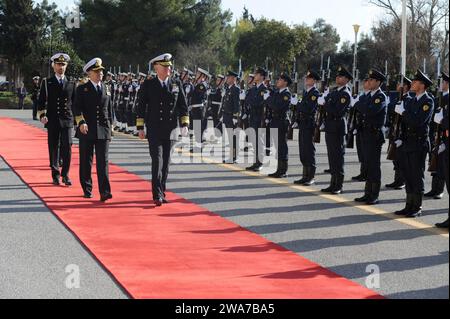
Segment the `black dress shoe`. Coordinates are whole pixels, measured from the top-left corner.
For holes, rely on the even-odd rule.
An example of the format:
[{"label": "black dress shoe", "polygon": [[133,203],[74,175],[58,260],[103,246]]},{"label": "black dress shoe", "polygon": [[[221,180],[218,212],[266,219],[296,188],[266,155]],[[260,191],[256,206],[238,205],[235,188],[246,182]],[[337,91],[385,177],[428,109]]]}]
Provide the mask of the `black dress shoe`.
[{"label": "black dress shoe", "polygon": [[107,195],[101,195],[101,202],[105,202],[113,198],[114,197],[110,194],[105,194]]},{"label": "black dress shoe", "polygon": [[60,185],[59,177],[53,177],[53,182],[52,180],[53,185],[58,186]]},{"label": "black dress shoe", "polygon": [[405,217],[408,218],[414,218],[421,217],[423,213],[422,212],[421,210],[417,211],[412,211],[408,213]]},{"label": "black dress shoe", "polygon": [[442,193],[440,194],[436,194],[433,198],[433,199],[438,200],[442,199],[444,194]]},{"label": "black dress shoe", "polygon": [[161,207],[163,204],[163,200],[161,199],[156,199],[158,200],[154,200],[154,205],[155,203],[156,207]]},{"label": "black dress shoe", "polygon": [[449,220],[448,218],[445,222],[436,224],[436,227],[439,228],[449,228]]},{"label": "black dress shoe", "polygon": [[62,182],[63,180],[63,183],[67,186],[72,186],[72,182],[69,177],[63,177]]},{"label": "black dress shoe", "polygon": [[363,177],[361,173],[360,175],[353,177],[352,178],[353,181],[361,181],[361,180]]},{"label": "black dress shoe", "polygon": [[170,203],[167,199],[163,199],[162,202],[165,204],[169,204]]},{"label": "black dress shoe", "polygon": [[94,198],[92,197],[94,196],[90,193],[84,193],[83,198],[88,199]]},{"label": "black dress shoe", "polygon": [[333,189],[333,187],[331,186],[327,187],[329,188],[321,189],[321,192],[326,193],[331,193]]},{"label": "black dress shoe", "polygon": [[324,173],[329,174],[331,174],[331,169],[328,169],[324,170]]}]

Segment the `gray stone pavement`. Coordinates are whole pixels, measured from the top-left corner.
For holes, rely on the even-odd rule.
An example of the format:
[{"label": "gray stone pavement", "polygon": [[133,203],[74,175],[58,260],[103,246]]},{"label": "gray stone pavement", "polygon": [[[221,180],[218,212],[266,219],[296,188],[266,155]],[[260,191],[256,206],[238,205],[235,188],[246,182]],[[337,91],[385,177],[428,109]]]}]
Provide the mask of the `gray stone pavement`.
[{"label": "gray stone pavement", "polygon": [[[169,186],[170,190],[208,209],[345,277],[365,285],[370,265],[375,265],[380,270],[380,286],[375,290],[389,298],[449,298],[449,241],[447,236],[435,232],[431,225],[447,218],[448,210],[448,195],[441,200],[425,200],[424,205],[425,215],[417,220],[405,222],[386,217],[382,213],[394,211],[403,205],[404,191],[392,191],[383,189],[381,195],[382,203],[373,210],[353,206],[352,200],[360,194],[365,185],[348,181],[351,176],[357,175],[359,168],[355,151],[349,151],[346,157],[347,167],[345,193],[338,198],[323,196],[318,192],[304,191],[287,184],[298,178],[301,171],[296,141],[290,141],[290,178],[281,184],[260,176],[251,176],[236,170],[246,165],[232,167],[205,163],[179,164],[171,166]],[[146,179],[150,179],[150,160],[146,143],[123,135],[116,135],[111,147],[110,157],[112,162]],[[7,209],[26,210],[31,206],[42,215],[49,212],[36,197],[31,203],[16,202],[15,187],[27,189],[21,182],[17,186],[1,178],[0,191],[6,189],[7,199],[0,198],[0,212],[7,212],[0,215],[3,219],[0,228],[18,218],[23,220],[22,224],[25,230],[33,227],[34,223],[29,221],[35,213],[16,215]],[[60,232],[67,236],[58,240],[40,241],[43,250],[51,252],[61,246],[67,251],[84,252],[83,248],[57,220],[50,218],[43,227],[51,227],[52,231],[42,231],[46,233]],[[102,271],[91,256],[85,252],[86,264],[91,263],[92,267],[85,266],[86,275],[100,287],[115,286],[114,282]],[[329,182],[329,176],[321,173],[327,166],[327,158],[324,144],[318,147],[319,170],[318,183],[313,189],[318,190]],[[23,282],[16,282],[10,271],[0,282],[15,283],[20,293],[12,294],[10,289],[3,293],[0,287],[0,297],[21,297],[26,286]],[[1,110],[0,116],[14,117],[40,127],[40,123],[31,121],[28,112]],[[392,164],[383,158],[383,185],[393,179]],[[0,242],[24,241],[23,237],[17,236],[13,233],[1,231]],[[6,262],[5,267],[18,267],[27,263],[27,259],[23,257]],[[250,251],[256,253],[264,251],[265,247],[238,247],[237,251]],[[110,289],[106,296],[112,298],[125,296],[117,289]],[[90,297],[106,297],[101,291],[91,290],[84,295]],[[72,262],[54,252],[56,261],[63,265]],[[58,290],[47,284],[49,295],[59,296]],[[32,264],[28,268],[39,273],[39,265]],[[219,231],[233,234],[234,229],[225,229]],[[0,173],[8,173],[6,166]],[[427,178],[428,189],[431,178]],[[214,234],[204,234],[206,238]]]}]

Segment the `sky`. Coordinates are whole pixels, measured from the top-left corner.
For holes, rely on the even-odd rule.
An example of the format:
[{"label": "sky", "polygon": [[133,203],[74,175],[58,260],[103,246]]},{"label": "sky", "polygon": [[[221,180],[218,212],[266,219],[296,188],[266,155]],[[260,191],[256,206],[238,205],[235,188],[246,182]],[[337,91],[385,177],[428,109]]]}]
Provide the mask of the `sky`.
[{"label": "sky", "polygon": [[[222,5],[224,9],[230,9],[233,13],[233,18],[239,18],[242,14],[244,6],[248,9],[251,14],[256,18],[265,17],[271,19],[281,20],[289,24],[303,24],[311,25],[319,18],[323,18],[337,29],[343,43],[344,40],[354,41],[354,36],[353,25],[357,24],[361,25],[361,32],[370,33],[371,25],[382,17],[382,11],[372,5],[368,5],[368,0],[342,0],[338,1],[334,0],[222,0]],[[75,0],[53,0],[62,9],[70,8],[74,6]]]}]

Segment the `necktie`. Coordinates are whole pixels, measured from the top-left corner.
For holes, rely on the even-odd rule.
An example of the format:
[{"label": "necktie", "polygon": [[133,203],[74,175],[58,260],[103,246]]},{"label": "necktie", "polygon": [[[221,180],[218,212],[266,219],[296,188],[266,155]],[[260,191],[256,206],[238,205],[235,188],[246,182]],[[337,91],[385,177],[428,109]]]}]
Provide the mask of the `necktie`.
[{"label": "necktie", "polygon": [[99,85],[97,85],[97,92],[100,97],[102,94],[101,86]]},{"label": "necktie", "polygon": [[63,83],[64,83],[62,78],[61,80],[60,78],[59,83],[61,87],[63,87]]},{"label": "necktie", "polygon": [[167,87],[166,82],[163,82],[163,90],[167,90]]}]

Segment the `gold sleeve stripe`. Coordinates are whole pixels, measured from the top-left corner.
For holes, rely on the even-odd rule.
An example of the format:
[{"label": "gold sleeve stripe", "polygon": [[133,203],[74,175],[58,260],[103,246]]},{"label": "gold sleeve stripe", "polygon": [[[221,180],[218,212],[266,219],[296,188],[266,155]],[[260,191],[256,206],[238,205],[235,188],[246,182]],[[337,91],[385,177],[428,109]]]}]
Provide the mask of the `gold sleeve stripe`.
[{"label": "gold sleeve stripe", "polygon": [[136,122],[136,125],[139,127],[143,127],[144,125],[144,119],[142,118],[138,118]]},{"label": "gold sleeve stripe", "polygon": [[83,115],[78,115],[80,116],[76,116],[76,119],[77,125],[80,125],[81,122],[86,120],[84,119]]},{"label": "gold sleeve stripe", "polygon": [[46,115],[46,111],[44,110],[40,111],[38,111],[37,114],[38,118],[42,118],[41,117]]},{"label": "gold sleeve stripe", "polygon": [[181,123],[184,125],[189,125],[190,123],[190,121],[189,116],[185,116],[181,117]]}]

